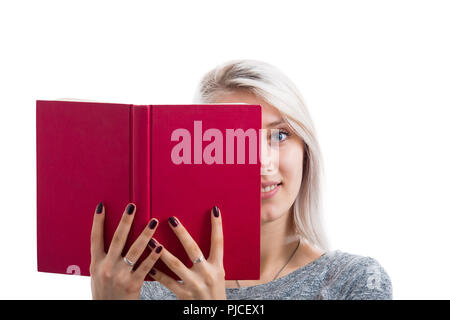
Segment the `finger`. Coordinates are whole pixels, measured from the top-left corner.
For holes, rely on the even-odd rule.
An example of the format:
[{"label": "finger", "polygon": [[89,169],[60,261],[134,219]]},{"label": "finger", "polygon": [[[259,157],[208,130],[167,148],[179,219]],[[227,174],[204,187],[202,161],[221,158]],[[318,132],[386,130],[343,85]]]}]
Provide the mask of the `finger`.
[{"label": "finger", "polygon": [[105,210],[104,206],[101,201],[97,206],[94,215],[92,227],[91,232],[91,259],[95,261],[102,258],[105,254],[104,247],[104,224]]},{"label": "finger", "polygon": [[156,237],[151,237],[153,238],[149,241],[148,246],[150,249],[151,250],[155,249],[159,244],[159,242],[154,238]]},{"label": "finger", "polygon": [[108,255],[114,258],[118,258],[121,254],[127,239],[128,235],[134,216],[136,209],[135,205],[133,203],[129,203],[125,209],[120,222],[115,232],[108,251]]},{"label": "finger", "polygon": [[125,255],[127,259],[133,262],[135,262],[138,260],[142,253],[145,249],[156,230],[156,228],[158,224],[158,220],[154,218],[153,217],[150,222],[141,233],[129,249],[126,255]]},{"label": "finger", "polygon": [[184,291],[183,284],[180,283],[174,279],[159,270],[155,268],[152,268],[148,274],[154,279],[162,284],[167,288],[173,292],[176,296],[181,296],[182,291]]},{"label": "finger", "polygon": [[180,222],[176,217],[170,217],[169,222],[172,229],[182,244],[191,261],[193,262],[198,258],[203,256],[201,249],[186,229]]},{"label": "finger", "polygon": [[179,278],[186,282],[185,280],[191,278],[192,276],[192,271],[188,268],[176,257],[164,247],[163,248],[160,258]]},{"label": "finger", "polygon": [[139,266],[133,273],[133,277],[137,277],[139,281],[144,281],[144,279],[156,262],[160,257],[162,249],[162,245],[158,245],[155,250],[154,250],[143,260]]},{"label": "finger", "polygon": [[220,209],[215,205],[211,211],[211,222],[212,226],[211,237],[211,242],[210,253],[208,259],[209,262],[213,263],[217,263],[221,265],[223,264],[223,235],[222,220],[221,213]]}]

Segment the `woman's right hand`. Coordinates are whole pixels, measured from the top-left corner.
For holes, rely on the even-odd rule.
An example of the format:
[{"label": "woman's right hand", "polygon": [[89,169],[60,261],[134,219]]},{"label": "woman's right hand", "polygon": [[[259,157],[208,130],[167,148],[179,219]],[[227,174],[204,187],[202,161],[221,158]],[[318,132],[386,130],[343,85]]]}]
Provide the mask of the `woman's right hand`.
[{"label": "woman's right hand", "polygon": [[142,286],[146,276],[160,256],[163,247],[159,244],[144,261],[133,271],[133,265],[139,258],[149,243],[155,231],[158,224],[157,219],[152,219],[132,245],[124,258],[121,254],[125,245],[134,216],[136,209],[135,205],[131,203],[127,205],[120,222],[115,232],[111,243],[108,252],[105,254],[103,235],[104,228],[105,208],[101,202],[97,207],[94,216],[91,237],[91,262],[90,266],[92,299],[139,299]]}]

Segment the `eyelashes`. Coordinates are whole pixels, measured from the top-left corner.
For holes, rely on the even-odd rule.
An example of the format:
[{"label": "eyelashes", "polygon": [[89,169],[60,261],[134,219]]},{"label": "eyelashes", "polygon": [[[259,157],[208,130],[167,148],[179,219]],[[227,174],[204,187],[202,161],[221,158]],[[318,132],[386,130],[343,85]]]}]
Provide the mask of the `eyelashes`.
[{"label": "eyelashes", "polygon": [[[279,143],[285,141],[290,135],[291,137],[291,133],[286,130],[282,129],[279,129],[278,133],[275,133],[271,135],[271,141],[274,140],[278,140]],[[280,135],[284,135],[287,137],[283,139],[280,139]]]}]

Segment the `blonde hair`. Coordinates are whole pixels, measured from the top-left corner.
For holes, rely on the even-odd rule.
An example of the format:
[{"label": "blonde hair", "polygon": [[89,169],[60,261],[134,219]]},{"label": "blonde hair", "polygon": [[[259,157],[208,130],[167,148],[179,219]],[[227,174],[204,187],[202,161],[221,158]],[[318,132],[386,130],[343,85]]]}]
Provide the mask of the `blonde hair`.
[{"label": "blonde hair", "polygon": [[234,92],[241,89],[246,90],[256,95],[279,110],[283,118],[295,133],[303,140],[304,148],[303,175],[300,189],[293,205],[293,218],[297,235],[312,245],[325,250],[329,249],[328,241],[325,234],[322,222],[321,182],[322,166],[322,158],[313,123],[303,99],[299,91],[291,80],[278,69],[267,63],[261,61],[245,59],[247,60],[232,60],[221,64],[204,75],[195,91],[194,103],[211,103],[222,94]]}]

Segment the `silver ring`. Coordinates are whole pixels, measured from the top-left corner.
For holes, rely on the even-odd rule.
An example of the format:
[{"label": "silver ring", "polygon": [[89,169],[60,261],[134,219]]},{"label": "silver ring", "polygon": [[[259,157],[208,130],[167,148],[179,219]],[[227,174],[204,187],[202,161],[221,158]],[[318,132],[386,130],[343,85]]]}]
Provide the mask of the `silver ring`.
[{"label": "silver ring", "polygon": [[198,258],[193,261],[194,264],[204,261],[206,259],[202,256]]},{"label": "silver ring", "polygon": [[132,267],[136,264],[134,263],[127,258],[125,257],[123,257],[123,260],[130,266]]}]

